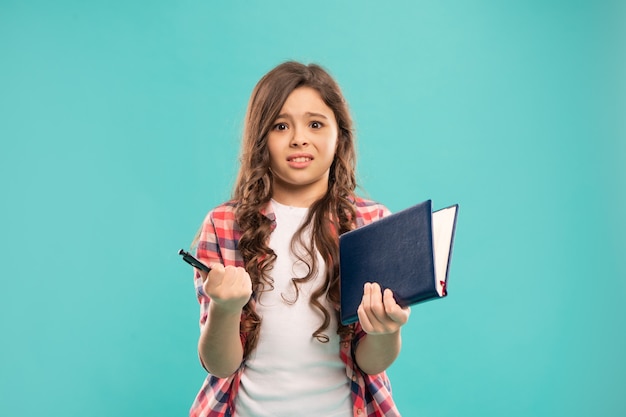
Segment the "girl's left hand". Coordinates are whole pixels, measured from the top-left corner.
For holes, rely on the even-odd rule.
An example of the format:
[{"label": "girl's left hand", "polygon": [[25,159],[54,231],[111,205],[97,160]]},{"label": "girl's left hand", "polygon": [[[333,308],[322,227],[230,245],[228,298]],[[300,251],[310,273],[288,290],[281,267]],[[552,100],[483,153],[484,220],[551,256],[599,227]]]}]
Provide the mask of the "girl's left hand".
[{"label": "girl's left hand", "polygon": [[397,304],[390,289],[385,289],[384,294],[381,291],[381,286],[377,283],[366,283],[364,287],[364,292],[362,301],[357,311],[359,320],[363,329],[367,334],[374,335],[389,334],[397,332],[408,320],[410,313],[410,307],[403,308]]}]

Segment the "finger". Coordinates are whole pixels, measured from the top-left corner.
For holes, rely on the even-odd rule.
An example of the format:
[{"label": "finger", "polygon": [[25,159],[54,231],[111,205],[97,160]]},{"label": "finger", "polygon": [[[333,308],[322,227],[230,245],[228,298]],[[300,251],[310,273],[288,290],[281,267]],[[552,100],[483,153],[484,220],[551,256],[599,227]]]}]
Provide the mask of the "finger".
[{"label": "finger", "polygon": [[385,305],[384,307],[383,300],[382,291],[380,286],[378,283],[374,283],[371,285],[370,300],[370,310],[374,317],[377,321],[382,323],[386,318]]},{"label": "finger", "polygon": [[224,269],[224,265],[222,263],[216,262],[211,262],[213,263],[208,263],[207,265],[211,271],[212,270],[216,269],[218,270],[222,270]]},{"label": "finger", "polygon": [[204,279],[204,284],[205,290],[209,288],[214,288],[221,285],[223,280],[224,274],[224,267],[221,263],[211,264],[211,271],[207,275],[205,281]]},{"label": "finger", "polygon": [[229,287],[233,294],[241,294],[242,283],[244,282],[244,278],[245,270],[242,268],[237,268],[232,271],[232,276],[229,282]]},{"label": "finger", "polygon": [[234,270],[233,279],[232,284],[233,288],[241,288],[243,283],[244,285],[248,276],[249,277],[245,269],[240,267]]},{"label": "finger", "polygon": [[362,305],[365,313],[369,319],[372,324],[376,324],[373,322],[376,321],[376,315],[374,311],[376,307],[377,300],[376,293],[377,284],[367,282],[364,286],[363,292]]},{"label": "finger", "polygon": [[400,308],[393,296],[393,292],[389,289],[385,289],[383,297],[383,301],[385,309],[385,310],[388,315],[395,311],[396,311],[396,307]]},{"label": "finger", "polygon": [[366,333],[370,333],[374,331],[374,328],[364,307],[363,303],[358,307],[357,311],[357,315],[362,328]]},{"label": "finger", "polygon": [[224,265],[217,263],[219,264],[213,264],[212,266],[212,270],[209,272],[208,277],[220,277],[224,275],[226,271]]},{"label": "finger", "polygon": [[224,287],[227,287],[232,288],[237,279],[238,272],[238,268],[234,266],[230,265],[229,265],[224,268],[224,276],[223,283]]},{"label": "finger", "polygon": [[385,329],[388,320],[385,313],[380,285],[376,283],[367,283],[364,287],[364,294],[361,307],[362,307],[362,325],[365,331],[369,333],[379,333]]},{"label": "finger", "polygon": [[370,300],[371,298],[371,283],[367,282],[364,284],[363,291],[362,300],[360,305],[364,307],[367,310],[369,310],[371,302]]},{"label": "finger", "polygon": [[364,284],[362,300],[357,310],[357,314],[362,326],[366,331],[372,329],[372,325],[369,316],[370,307],[371,303],[371,293],[372,289],[371,287],[371,283],[367,282]]},{"label": "finger", "polygon": [[209,272],[204,271],[196,268],[196,270],[201,277],[203,282],[207,280],[208,277],[210,272],[214,269],[218,268],[218,265],[224,267],[219,263],[206,263],[209,269]]},{"label": "finger", "polygon": [[369,304],[370,296],[371,298],[372,285],[370,282],[366,282],[364,285],[363,292],[363,300],[361,301],[366,301],[368,305]]},{"label": "finger", "polygon": [[221,292],[226,298],[242,298],[249,297],[251,293],[251,281],[249,275],[245,269],[246,268],[240,267],[229,266],[225,268],[224,279]]},{"label": "finger", "polygon": [[403,308],[398,304],[393,296],[393,292],[389,289],[386,289],[384,293],[384,299],[385,311],[388,317],[395,322],[402,324],[406,323],[408,319],[408,315],[410,314],[410,308],[408,307]]},{"label": "finger", "polygon": [[252,287],[251,279],[248,273],[244,270],[243,278],[241,284],[242,288],[251,293]]},{"label": "finger", "polygon": [[206,281],[208,274],[208,272],[200,270],[196,268],[195,270],[196,272],[200,277],[202,281],[202,282]]}]

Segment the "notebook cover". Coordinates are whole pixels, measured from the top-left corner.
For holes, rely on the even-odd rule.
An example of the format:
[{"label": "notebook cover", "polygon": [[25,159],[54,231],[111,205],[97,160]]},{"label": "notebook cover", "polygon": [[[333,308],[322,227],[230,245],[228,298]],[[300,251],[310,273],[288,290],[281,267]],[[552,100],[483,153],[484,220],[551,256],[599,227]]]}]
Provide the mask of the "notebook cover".
[{"label": "notebook cover", "polygon": [[432,201],[428,200],[414,206],[342,235],[339,239],[340,257],[340,280],[341,298],[340,313],[342,324],[348,324],[358,321],[357,311],[362,299],[364,283],[369,282],[378,282],[382,288],[390,288],[394,293],[397,302],[403,307],[431,299],[440,297],[436,289],[433,249],[432,222]]}]

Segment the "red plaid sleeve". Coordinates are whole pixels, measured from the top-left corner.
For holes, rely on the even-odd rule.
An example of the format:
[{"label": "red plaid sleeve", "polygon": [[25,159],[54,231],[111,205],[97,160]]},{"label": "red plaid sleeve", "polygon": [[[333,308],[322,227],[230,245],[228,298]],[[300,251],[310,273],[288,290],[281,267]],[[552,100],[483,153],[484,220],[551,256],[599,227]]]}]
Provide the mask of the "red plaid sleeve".
[{"label": "red plaid sleeve", "polygon": [[[220,263],[226,266],[230,265],[235,266],[244,266],[241,255],[237,249],[237,243],[241,235],[240,230],[235,221],[235,205],[232,201],[220,206],[209,212],[204,221],[201,230],[197,246],[196,254],[199,260],[207,264],[216,263]],[[195,280],[196,294],[201,307],[200,322],[201,327],[206,321],[210,299],[204,293],[201,278],[198,272],[195,272]]]},{"label": "red plaid sleeve", "polygon": [[[224,265],[243,266],[243,261],[237,249],[237,243],[241,234],[235,220],[235,204],[231,202],[220,206],[208,213],[202,225],[196,251],[197,258],[207,264],[220,263]],[[239,371],[229,378],[218,378],[209,374],[190,408],[190,417],[231,417],[232,399],[236,393],[240,377]],[[194,278],[196,293],[200,306],[200,327],[207,321],[210,299],[204,292],[200,275],[196,271]]]}]

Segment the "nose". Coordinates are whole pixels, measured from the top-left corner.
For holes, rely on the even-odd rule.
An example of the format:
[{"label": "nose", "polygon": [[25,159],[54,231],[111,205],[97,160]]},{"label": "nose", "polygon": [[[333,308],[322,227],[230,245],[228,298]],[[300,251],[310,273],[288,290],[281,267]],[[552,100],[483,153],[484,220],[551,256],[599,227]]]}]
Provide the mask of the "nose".
[{"label": "nose", "polygon": [[308,141],[305,134],[305,129],[300,127],[295,127],[293,131],[293,135],[291,139],[290,146],[291,147],[296,148],[301,147],[305,147],[308,145]]}]

